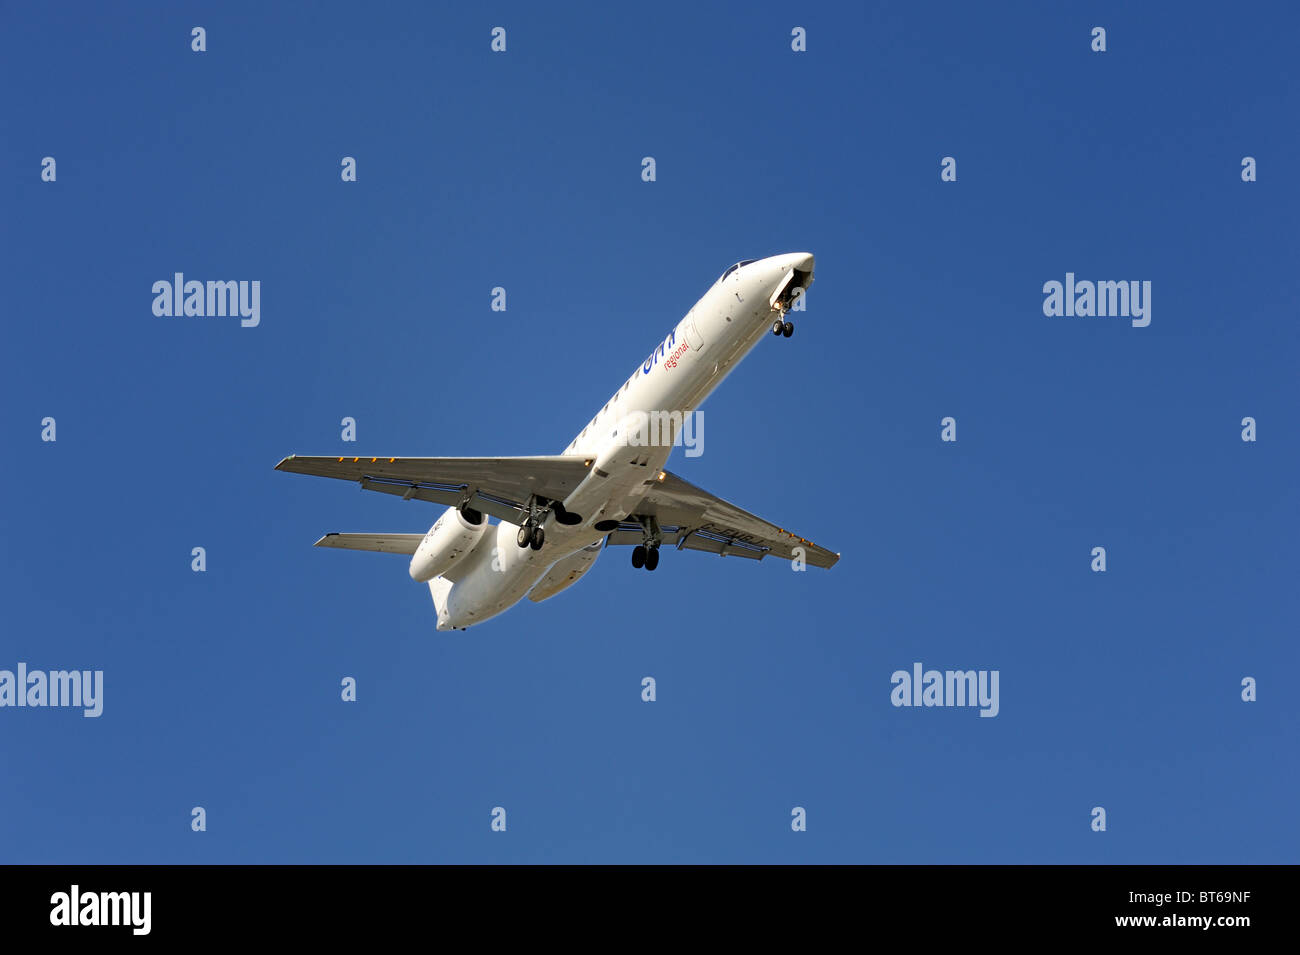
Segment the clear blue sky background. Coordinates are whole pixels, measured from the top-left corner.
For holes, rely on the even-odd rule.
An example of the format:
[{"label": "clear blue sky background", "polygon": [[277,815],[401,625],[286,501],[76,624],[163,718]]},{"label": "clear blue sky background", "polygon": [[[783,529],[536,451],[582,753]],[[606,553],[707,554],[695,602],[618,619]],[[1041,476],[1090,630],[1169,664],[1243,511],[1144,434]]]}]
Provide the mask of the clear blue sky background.
[{"label": "clear blue sky background", "polygon": [[[495,5],[25,4],[0,10],[2,117],[4,498],[0,667],[104,669],[105,712],[0,709],[0,860],[26,862],[1297,862],[1297,360],[1296,15],[1287,5],[971,4]],[[556,453],[732,261],[805,248],[817,254],[817,280],[793,340],[766,339],[705,406],[705,455],[669,463],[682,476],[844,554],[829,573],[670,551],[653,577],[609,551],[578,587],[464,633],[436,634],[430,597],[398,557],[312,550],[323,531],[425,531],[438,509],[271,469],[284,454],[482,455]],[[1001,670],[1001,715],[890,706],[890,673],[912,665]],[[151,284],[178,271],[194,279],[260,279],[262,323],[154,317]],[[1152,281],[1152,323],[1043,317],[1041,286],[1065,276]],[[340,182],[340,157],[357,157],[359,182]],[[508,53],[488,51],[495,25],[508,28]],[[1108,28],[1108,53],[1089,51],[1094,25]],[[1242,677],[1259,679],[1259,702],[1240,701]],[[342,417],[357,418],[358,444],[340,442]],[[359,702],[340,702],[342,677],[358,679]],[[489,831],[491,807],[507,808],[508,832]],[[41,157],[57,158],[57,183],[40,182]],[[808,832],[791,832],[791,807],[807,807]],[[790,52],[794,25],[808,28],[808,52]],[[207,28],[207,53],[190,52],[192,26]],[[641,157],[657,158],[658,182],[640,181]],[[1090,831],[1091,807],[1107,808],[1108,832]],[[508,289],[508,312],[489,310],[492,287]],[[208,832],[190,831],[192,806],[207,808]],[[1258,158],[1259,182],[1240,181],[1245,155]],[[208,572],[191,572],[191,547],[207,548]],[[1258,419],[1258,443],[1239,440],[1245,415]],[[958,419],[958,443],[938,439],[946,415]],[[940,157],[951,155],[959,181],[940,183]],[[1096,545],[1108,548],[1108,572],[1088,569]],[[640,701],[644,675],[658,680],[658,702]],[[44,416],[57,418],[57,443],[40,442]]]}]

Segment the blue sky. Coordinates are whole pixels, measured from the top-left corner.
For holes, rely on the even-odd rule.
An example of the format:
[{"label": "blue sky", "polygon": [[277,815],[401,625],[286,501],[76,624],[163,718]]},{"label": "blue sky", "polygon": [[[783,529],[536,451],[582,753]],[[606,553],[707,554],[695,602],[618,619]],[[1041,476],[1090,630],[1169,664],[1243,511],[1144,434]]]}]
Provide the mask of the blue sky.
[{"label": "blue sky", "polygon": [[[1297,329],[1295,12],[1286,6],[959,4],[566,6],[221,4],[7,5],[0,37],[5,265],[3,595],[0,667],[103,669],[104,713],[0,708],[0,860],[22,862],[827,862],[1162,863],[1297,862]],[[817,280],[791,341],[766,339],[705,405],[705,454],[668,465],[687,479],[844,554],[829,573],[671,551],[651,577],[613,550],[573,589],[464,633],[436,634],[428,589],[409,580],[403,558],[312,550],[321,532],[427,530],[438,509],[271,469],[286,454],[460,455],[555,454],[731,262],[798,249],[817,254]],[[179,270],[191,278],[260,280],[261,323],[153,316],[151,285]],[[998,669],[1001,711],[892,707],[890,675],[919,661],[938,669]],[[1042,284],[1079,277],[1151,281],[1152,322],[1044,317]],[[358,182],[340,182],[341,157],[357,157]],[[358,444],[340,442],[342,417],[357,419]],[[507,52],[489,51],[491,27],[507,28]],[[507,808],[507,833],[489,831],[492,807]],[[957,158],[957,182],[940,182],[941,157]],[[1258,182],[1241,182],[1241,157],[1257,158]],[[943,416],[957,419],[957,443],[938,440]],[[790,51],[792,27],[807,28],[808,52]],[[1107,28],[1107,53],[1090,51],[1092,27]],[[358,680],[358,702],[340,701],[342,677]],[[1090,572],[1092,547],[1107,548],[1107,572]],[[489,310],[492,287],[507,288],[508,311]],[[207,29],[207,52],[190,51],[191,27]],[[207,832],[190,831],[191,807],[207,809]],[[192,547],[207,548],[207,572],[190,571]],[[807,808],[807,832],[790,831],[793,806]],[[1090,831],[1092,807],[1106,807],[1107,832]],[[656,157],[657,182],[641,181],[641,157]],[[640,701],[644,675],[656,677],[658,701]],[[1242,417],[1258,420],[1257,442],[1240,440]],[[1258,702],[1240,700],[1245,676],[1258,679]],[[42,157],[56,158],[57,181],[41,182]],[[57,442],[40,441],[45,416],[57,419]]]}]

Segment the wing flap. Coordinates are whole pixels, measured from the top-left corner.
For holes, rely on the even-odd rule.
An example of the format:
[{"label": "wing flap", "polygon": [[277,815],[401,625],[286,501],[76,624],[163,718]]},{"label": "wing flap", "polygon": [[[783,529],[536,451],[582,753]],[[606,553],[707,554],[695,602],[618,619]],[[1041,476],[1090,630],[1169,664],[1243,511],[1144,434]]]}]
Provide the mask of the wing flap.
[{"label": "wing flap", "polygon": [[[640,517],[653,517],[660,526],[662,545],[728,556],[740,556],[760,560],[767,555],[789,561],[800,555],[811,566],[830,569],[839,559],[840,555],[765,520],[690,483],[670,472],[664,472],[664,479],[653,484],[640,505]],[[609,545],[635,545],[642,543],[643,533],[636,521],[625,521],[609,535]]]}]

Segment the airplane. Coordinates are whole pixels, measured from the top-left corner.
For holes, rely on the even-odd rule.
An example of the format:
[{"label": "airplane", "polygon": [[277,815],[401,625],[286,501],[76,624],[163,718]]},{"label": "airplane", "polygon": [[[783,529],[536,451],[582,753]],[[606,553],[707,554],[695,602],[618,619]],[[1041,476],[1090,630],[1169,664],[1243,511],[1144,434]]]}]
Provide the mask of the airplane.
[{"label": "airplane", "polygon": [[488,458],[289,456],[277,463],[276,470],[358,482],[365,489],[447,506],[426,534],[327,533],[314,546],[410,555],[409,576],[430,586],[438,631],[462,630],[502,614],[526,597],[539,603],[565,590],[588,572],[605,546],[631,546],[632,566],[654,572],[662,546],[760,560],[769,556],[829,569],[840,556],[687,482],[663,468],[689,417],[768,332],[789,339],[794,329],[786,314],[814,281],[814,255],[791,253],[735,263],[723,274],[559,455]]}]

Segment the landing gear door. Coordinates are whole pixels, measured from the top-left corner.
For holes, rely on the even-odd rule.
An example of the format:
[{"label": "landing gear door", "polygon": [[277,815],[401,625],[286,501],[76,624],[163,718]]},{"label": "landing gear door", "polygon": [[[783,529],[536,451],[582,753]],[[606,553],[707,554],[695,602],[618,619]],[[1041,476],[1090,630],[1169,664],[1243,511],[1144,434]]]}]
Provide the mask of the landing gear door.
[{"label": "landing gear door", "polygon": [[695,321],[695,310],[693,307],[681,324],[683,336],[690,346],[693,351],[699,351],[704,342]]},{"label": "landing gear door", "polygon": [[[790,284],[794,275],[794,270],[790,269],[786,274],[773,293],[769,302],[769,307],[773,310],[778,310],[778,303],[782,298]],[[784,307],[780,310],[784,311]]]}]

